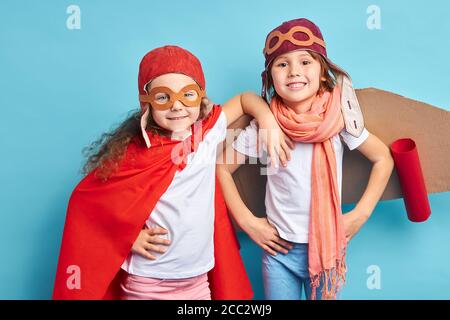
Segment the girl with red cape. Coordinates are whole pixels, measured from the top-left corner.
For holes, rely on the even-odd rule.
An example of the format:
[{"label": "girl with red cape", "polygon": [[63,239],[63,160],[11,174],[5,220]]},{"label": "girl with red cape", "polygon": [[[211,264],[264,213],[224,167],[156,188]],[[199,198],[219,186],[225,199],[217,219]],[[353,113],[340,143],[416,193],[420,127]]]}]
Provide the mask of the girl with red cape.
[{"label": "girl with red cape", "polygon": [[[239,252],[239,245],[227,212],[220,187],[215,178],[216,147],[225,139],[227,126],[247,112],[257,118],[262,128],[279,130],[277,123],[261,98],[253,94],[238,95],[222,106],[208,106],[205,93],[205,81],[200,61],[188,51],[176,46],[165,46],[151,51],[145,55],[140,64],[138,81],[142,113],[135,113],[113,132],[102,137],[91,149],[100,146],[97,152],[90,157],[85,168],[88,173],[76,187],[69,201],[53,295],[55,299],[252,299],[253,292]],[[276,140],[269,140],[269,151],[287,147]],[[164,236],[156,237],[148,230],[160,230],[160,227],[168,231]],[[155,244],[167,244],[166,251]]]}]

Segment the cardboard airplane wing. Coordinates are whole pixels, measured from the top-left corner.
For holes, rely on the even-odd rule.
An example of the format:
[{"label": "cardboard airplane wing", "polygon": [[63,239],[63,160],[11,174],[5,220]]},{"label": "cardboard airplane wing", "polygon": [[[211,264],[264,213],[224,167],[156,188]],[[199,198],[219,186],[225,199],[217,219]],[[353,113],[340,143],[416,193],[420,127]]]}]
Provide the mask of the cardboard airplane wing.
[{"label": "cardboard airplane wing", "polygon": [[[365,126],[369,132],[375,135],[388,146],[398,139],[409,138],[415,142],[417,147],[427,193],[445,192],[450,190],[450,112],[445,110],[386,91],[373,88],[356,89],[356,93],[364,118]],[[367,185],[372,165],[357,149],[351,152],[345,147],[343,164],[342,195],[342,204],[349,204],[356,203],[362,195]],[[232,175],[243,200],[252,212],[258,216],[265,216],[264,199],[265,195],[266,175],[260,175],[262,164],[244,164]],[[397,172],[395,169],[380,200],[394,199],[403,197]],[[246,117],[240,120],[240,125],[247,124],[250,118]]]},{"label": "cardboard airplane wing", "polygon": [[[355,90],[364,116],[365,126],[368,131],[375,135],[388,146],[398,139],[407,138],[412,139],[416,144],[420,162],[428,194],[433,193],[450,191],[450,112],[442,109],[389,92],[373,88]],[[343,167],[343,193],[342,197],[343,203],[348,204],[357,202],[364,192],[370,174],[371,164],[360,152],[351,152],[345,147]],[[381,200],[397,199],[403,197],[396,169],[391,177]]]}]

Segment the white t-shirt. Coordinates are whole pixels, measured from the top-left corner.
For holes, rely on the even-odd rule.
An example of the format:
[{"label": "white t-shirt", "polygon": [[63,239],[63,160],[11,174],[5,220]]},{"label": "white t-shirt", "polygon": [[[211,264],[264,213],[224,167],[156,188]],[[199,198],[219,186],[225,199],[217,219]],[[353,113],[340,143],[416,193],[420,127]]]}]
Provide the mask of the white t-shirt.
[{"label": "white t-shirt", "polygon": [[[311,191],[311,175],[313,144],[299,142],[295,144],[295,149],[291,151],[291,158],[286,167],[279,166],[277,169],[268,165],[267,172],[267,179],[265,200],[266,212],[268,220],[275,226],[281,238],[296,243],[308,243],[308,231],[310,211]],[[236,140],[232,145],[235,150],[250,157],[259,157],[262,162],[269,164],[270,160],[268,156],[261,148],[259,154],[257,151],[257,139],[258,129],[256,120],[252,120],[250,124],[240,134]],[[341,199],[342,191],[342,171],[343,147],[338,134],[332,138],[336,158],[339,192]],[[339,133],[343,140],[351,150],[355,149],[368,138],[369,133],[365,128],[360,137],[356,138],[348,133],[345,129]]]},{"label": "white t-shirt", "polygon": [[189,154],[186,167],[181,171],[177,171],[167,191],[163,194],[146,222],[147,227],[158,226],[168,230],[167,235],[160,236],[171,240],[171,245],[161,247],[168,249],[165,253],[150,252],[156,256],[156,260],[150,260],[134,253],[130,253],[122,266],[125,271],[134,275],[163,279],[179,279],[197,276],[209,271],[214,265],[214,211],[215,169],[218,144],[226,138],[227,121],[225,113],[221,113],[215,124],[200,143],[196,152]]}]

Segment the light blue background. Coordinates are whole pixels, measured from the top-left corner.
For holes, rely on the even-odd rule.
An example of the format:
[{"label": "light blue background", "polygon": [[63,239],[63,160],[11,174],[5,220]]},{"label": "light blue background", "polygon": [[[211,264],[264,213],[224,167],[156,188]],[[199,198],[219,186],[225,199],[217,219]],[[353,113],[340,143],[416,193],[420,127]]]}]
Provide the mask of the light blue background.
[{"label": "light blue background", "polygon": [[[0,208],[2,223],[0,234],[0,299],[48,299],[51,295],[67,202],[72,190],[81,177],[82,148],[123,119],[129,110],[137,107],[137,72],[140,59],[149,49],[166,44],[178,44],[194,52],[202,61],[206,74],[208,93],[213,101],[220,103],[240,92],[250,90],[259,92],[263,61],[262,50],[266,34],[283,21],[299,17],[308,17],[320,26],[327,42],[329,57],[351,73],[356,88],[376,87],[429,103],[448,110],[450,97],[448,76],[450,72],[449,5],[444,1],[237,1],[169,1],[170,7],[161,1],[22,1],[0,1],[0,123],[1,161]],[[340,297],[347,299],[450,299],[450,193],[430,195],[433,214],[427,222],[418,224],[408,222],[402,200],[379,203],[371,218],[350,244],[348,282]],[[258,298],[262,298],[260,251],[245,235],[240,235],[243,256]],[[71,3],[81,7],[81,30],[70,30],[66,28],[67,8]],[[381,30],[368,30],[366,8],[373,3],[381,8]],[[381,271],[381,290],[369,290],[366,284],[369,275],[366,271],[370,265],[378,265]]]}]

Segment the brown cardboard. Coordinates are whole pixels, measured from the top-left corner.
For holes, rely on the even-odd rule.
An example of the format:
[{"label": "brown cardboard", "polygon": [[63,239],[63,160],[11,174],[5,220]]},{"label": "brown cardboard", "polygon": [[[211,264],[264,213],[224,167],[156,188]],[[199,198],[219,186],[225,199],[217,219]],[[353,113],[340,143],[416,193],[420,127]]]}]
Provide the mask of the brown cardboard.
[{"label": "brown cardboard", "polygon": [[[396,139],[405,138],[410,138],[415,141],[418,149],[419,157],[428,193],[446,192],[450,190],[450,112],[439,108],[386,91],[373,88],[356,90],[363,113],[367,130],[377,136],[389,147]],[[369,177],[371,164],[358,152],[348,152],[344,152],[343,181],[343,203],[356,203],[363,193]],[[396,171],[394,170],[393,174],[383,195],[382,200],[401,198],[402,196]]]},{"label": "brown cardboard", "polygon": [[[450,190],[450,112],[442,109],[389,92],[373,88],[355,90],[364,116],[365,126],[369,132],[377,136],[388,146],[399,138],[412,138],[416,143],[428,193],[444,192]],[[345,146],[343,169],[342,199],[344,204],[356,203],[361,197],[366,188],[372,166],[371,162],[356,150],[351,152]],[[265,208],[264,204],[266,176],[260,174],[261,164],[244,164],[233,175],[238,189],[244,201],[252,212],[257,216],[265,216]],[[398,177],[395,168],[381,200],[402,198]],[[232,125],[236,127],[248,124],[249,118],[245,117]]]}]

